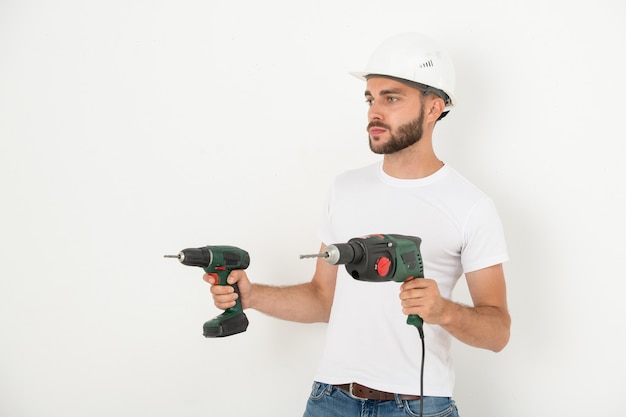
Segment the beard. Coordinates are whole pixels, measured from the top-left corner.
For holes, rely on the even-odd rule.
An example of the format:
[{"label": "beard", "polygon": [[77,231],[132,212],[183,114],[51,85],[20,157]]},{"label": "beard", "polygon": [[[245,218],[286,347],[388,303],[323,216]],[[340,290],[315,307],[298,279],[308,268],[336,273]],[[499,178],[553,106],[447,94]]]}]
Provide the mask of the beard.
[{"label": "beard", "polygon": [[367,132],[372,127],[379,127],[387,129],[390,135],[390,139],[386,143],[380,144],[376,143],[379,137],[375,136],[369,138],[369,144],[371,151],[377,154],[392,154],[400,151],[418,142],[423,137],[423,123],[425,116],[425,112],[423,109],[418,117],[407,123],[398,127],[396,134],[388,125],[374,121],[369,123],[367,127]]}]

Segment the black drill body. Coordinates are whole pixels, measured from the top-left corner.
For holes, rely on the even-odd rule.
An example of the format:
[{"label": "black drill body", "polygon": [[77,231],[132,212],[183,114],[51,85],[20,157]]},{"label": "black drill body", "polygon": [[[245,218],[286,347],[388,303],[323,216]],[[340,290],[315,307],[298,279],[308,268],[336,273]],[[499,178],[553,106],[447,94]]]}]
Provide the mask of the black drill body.
[{"label": "black drill body", "polygon": [[[206,247],[184,249],[174,256],[166,255],[166,257],[176,257],[183,265],[202,267],[206,273],[215,277],[218,281],[218,285],[228,285],[227,278],[232,270],[244,270],[249,266],[250,260],[248,252],[237,247],[231,246],[204,246]],[[227,309],[221,314],[204,323],[203,330],[204,336],[208,338],[229,336],[246,331],[249,322],[242,308],[240,297],[238,297],[235,306]],[[237,284],[232,284],[235,291],[239,296],[239,290]]]}]

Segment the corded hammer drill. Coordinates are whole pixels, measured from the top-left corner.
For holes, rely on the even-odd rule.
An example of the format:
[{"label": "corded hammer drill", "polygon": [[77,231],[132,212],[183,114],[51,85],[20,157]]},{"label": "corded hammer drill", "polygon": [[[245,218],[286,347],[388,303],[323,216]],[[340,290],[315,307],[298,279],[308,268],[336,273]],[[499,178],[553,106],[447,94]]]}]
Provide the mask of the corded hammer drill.
[{"label": "corded hammer drill", "polygon": [[[416,278],[424,278],[423,265],[420,249],[421,241],[419,237],[390,234],[375,234],[359,238],[352,238],[346,243],[338,243],[327,246],[322,253],[309,255],[301,255],[300,258],[322,257],[328,264],[344,264],[348,273],[356,280],[375,282],[384,282],[388,281],[403,282]],[[421,334],[423,322],[419,315],[408,315],[407,324],[416,326]]]},{"label": "corded hammer drill", "polygon": [[[403,282],[416,278],[424,278],[423,262],[420,251],[421,239],[417,237],[394,234],[376,234],[358,238],[352,238],[346,243],[338,243],[327,246],[322,253],[309,255],[301,255],[300,258],[320,257],[330,264],[344,264],[348,273],[356,280],[375,282],[384,282],[388,281]],[[417,315],[408,315],[407,324],[415,326],[418,330],[422,345],[422,357],[420,377],[420,394],[423,398],[424,376],[424,356],[425,352],[423,322],[422,318]],[[423,402],[420,400],[420,416],[423,416]]]},{"label": "corded hammer drill", "polygon": [[[227,279],[231,271],[239,269],[245,269],[249,266],[250,260],[248,252],[233,246],[206,246],[199,248],[190,248],[182,250],[176,255],[165,255],[166,258],[177,258],[183,265],[202,267],[207,274],[217,277],[218,285],[229,285]],[[240,298],[238,296],[235,306],[226,309],[223,313],[204,323],[203,330],[204,336],[208,338],[229,336],[246,331],[249,322],[243,310]],[[240,294],[237,284],[231,285],[237,294]]]}]

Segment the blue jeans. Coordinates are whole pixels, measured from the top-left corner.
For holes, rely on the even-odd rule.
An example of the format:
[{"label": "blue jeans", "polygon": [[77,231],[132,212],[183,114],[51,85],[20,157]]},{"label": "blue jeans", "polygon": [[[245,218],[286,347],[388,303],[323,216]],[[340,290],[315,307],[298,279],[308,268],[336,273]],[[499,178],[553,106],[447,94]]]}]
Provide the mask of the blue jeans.
[{"label": "blue jeans", "polygon": [[[397,396],[395,401],[360,400],[353,397],[347,392],[324,383],[314,382],[312,388],[303,417],[420,417],[420,400],[400,400]],[[459,417],[455,403],[450,397],[424,397],[423,417]]]}]

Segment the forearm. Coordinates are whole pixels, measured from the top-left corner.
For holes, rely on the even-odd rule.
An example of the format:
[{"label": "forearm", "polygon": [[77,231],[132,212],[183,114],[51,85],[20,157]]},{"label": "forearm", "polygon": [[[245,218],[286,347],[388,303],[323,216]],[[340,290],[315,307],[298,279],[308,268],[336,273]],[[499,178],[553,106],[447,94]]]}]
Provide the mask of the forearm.
[{"label": "forearm", "polygon": [[487,349],[496,352],[500,351],[507,345],[510,335],[510,325],[511,321],[510,316],[507,311],[499,307],[487,306],[469,307],[448,300],[444,320],[439,324],[453,336],[462,342],[475,347]]},{"label": "forearm", "polygon": [[282,287],[259,284],[254,284],[248,301],[242,306],[245,308],[251,308],[273,317],[280,319],[303,323],[328,322],[332,300],[332,295],[330,298],[313,282],[290,286]]}]

